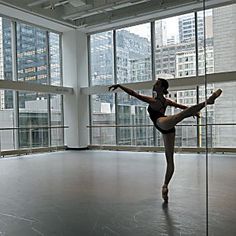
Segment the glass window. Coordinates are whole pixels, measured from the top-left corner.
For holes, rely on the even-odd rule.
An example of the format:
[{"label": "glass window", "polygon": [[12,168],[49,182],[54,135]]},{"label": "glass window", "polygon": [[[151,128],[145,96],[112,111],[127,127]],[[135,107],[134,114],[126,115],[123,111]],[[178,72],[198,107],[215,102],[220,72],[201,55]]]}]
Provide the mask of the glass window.
[{"label": "glass window", "polygon": [[[206,127],[204,126],[206,122],[206,113],[205,108],[203,108],[200,113],[201,118],[199,120],[199,143],[200,147],[205,147],[206,145]],[[211,124],[215,123],[214,114],[215,109],[215,105],[209,105],[211,106],[207,106],[207,121],[210,126],[208,128],[208,139],[209,147],[212,140],[212,135],[211,128],[212,128]],[[204,102],[205,100],[205,86],[199,86],[199,102]],[[215,84],[207,84],[207,96],[208,98],[215,89],[216,89],[214,85]]]},{"label": "glass window", "polygon": [[[196,75],[195,14],[193,13],[183,15],[161,20],[155,21],[155,64],[157,77],[174,78],[192,76]],[[234,34],[236,25],[234,13],[236,8],[236,4],[217,8],[205,11],[205,19],[202,12],[197,12],[198,67],[199,75],[222,72],[233,71],[236,64]],[[125,83],[151,80],[151,60],[150,23],[120,29],[116,31],[116,55],[115,55],[117,66],[116,74],[118,83]],[[117,128],[117,143],[120,145],[147,145],[148,142],[141,138],[140,134],[149,136],[149,131],[145,134],[141,127],[138,135],[136,126],[144,121],[148,124],[143,111],[144,106],[126,94],[122,93],[117,93],[117,124],[132,127],[123,127]],[[204,148],[205,142],[205,111],[203,108],[199,122],[200,126],[199,130],[199,140],[197,140],[197,127],[188,125],[196,125],[197,120],[190,118],[183,121],[177,128],[177,138],[176,145],[196,147],[197,143]],[[95,68],[96,60],[99,68],[91,71],[92,84],[110,84],[113,83],[112,71],[108,80],[96,71],[103,70],[105,60],[94,59],[92,53],[99,50],[103,50],[103,53],[99,54],[96,58],[105,58],[104,54],[105,44],[95,44],[93,40],[99,36],[101,40],[107,41],[106,45],[111,45],[109,49],[110,63],[106,68],[113,70],[112,49],[112,32],[110,32],[110,42],[107,32],[91,36],[91,41],[95,46],[91,47],[91,54],[92,68]],[[228,97],[226,102],[231,102],[227,107],[221,106],[218,112],[215,107],[220,106],[220,100],[213,106],[208,106],[208,123],[213,124],[223,120],[223,114],[231,114],[230,118],[225,118],[226,122],[234,122],[235,114],[227,110],[234,106],[232,97]],[[172,91],[169,97],[189,106],[196,104],[196,89],[194,88],[184,91]],[[233,144],[220,138],[222,130],[210,124],[208,131],[211,136],[209,139],[213,146],[220,147],[225,145],[231,147]],[[207,91],[208,97],[219,85],[227,96],[231,96],[235,87],[234,83],[223,83],[219,84],[207,84]],[[200,102],[205,100],[205,87],[199,86],[199,98]],[[98,99],[101,103],[105,99],[106,95],[93,95],[91,99]],[[179,111],[175,109],[171,108],[167,110],[167,114],[173,114]],[[157,144],[161,146],[161,142],[157,136]],[[112,118],[115,125],[115,115]],[[233,134],[229,137],[234,140]],[[204,26],[206,30],[204,35]],[[96,103],[92,101],[93,106]],[[112,103],[114,108],[114,100]],[[232,130],[235,128],[231,126]]]},{"label": "glass window", "polygon": [[[120,92],[117,96],[118,102],[117,112],[118,126],[131,126],[129,127],[119,127],[117,130],[117,136],[118,140],[117,141],[118,145],[134,145],[151,146],[154,144],[153,133],[153,126],[148,127],[145,125],[152,125],[151,121],[148,114],[147,109],[148,104],[141,101],[128,95]],[[137,91],[142,94],[151,96],[151,91]]]},{"label": "glass window", "polygon": [[[11,128],[15,127],[14,118],[13,99],[13,91],[5,90],[0,90],[0,120],[1,128]],[[15,138],[16,130],[0,130],[0,145],[1,150],[11,150],[16,148],[16,142]]]},{"label": "glass window", "polygon": [[[212,10],[209,10],[205,11],[205,18],[204,20],[204,15],[202,11],[197,13],[198,25],[198,71],[199,75],[207,74],[215,72],[214,71],[214,62],[213,64],[214,58],[214,47],[213,43],[214,39],[213,34],[213,14]],[[205,35],[205,39],[204,36],[204,23],[205,25]],[[205,65],[206,67],[206,72],[205,71]],[[205,55],[206,52],[206,57]]]},{"label": "glass window", "polygon": [[116,48],[117,72],[117,79],[118,83],[124,83],[144,81],[148,80],[152,80],[151,73],[151,40],[150,23],[135,26],[121,29],[116,31]]},{"label": "glass window", "polygon": [[236,34],[235,36],[236,28],[236,19],[235,15],[236,9],[236,4],[226,6],[212,9],[212,29],[209,29],[208,32],[213,32],[214,45],[213,49],[214,59],[214,72],[217,73],[222,72],[235,71],[236,57],[235,40]]},{"label": "glass window", "polygon": [[[223,147],[227,148],[235,147],[236,137],[236,126],[232,124],[236,123],[236,113],[235,109],[233,109],[236,105],[235,96],[236,82],[231,82],[229,83],[224,83],[208,84],[208,96],[214,91],[220,88],[224,91],[222,94],[216,101],[214,105],[208,106],[207,110],[209,127],[208,128],[208,135],[209,147]],[[217,125],[211,125],[215,123]],[[204,115],[204,112],[201,113]],[[205,129],[203,126],[203,130]]]},{"label": "glass window", "polygon": [[11,24],[10,20],[0,17],[0,79],[3,80],[12,80],[12,54],[11,35]]},{"label": "glass window", "polygon": [[[185,119],[179,123],[176,127],[176,140],[175,144],[176,146],[189,147],[197,147],[198,142],[197,129],[197,120],[192,117]],[[196,88],[191,90],[185,90],[171,91],[171,93],[174,93],[172,100],[176,101],[177,103],[189,106],[195,105],[197,102]],[[173,107],[169,107],[167,110],[166,114],[174,114],[180,112],[181,110]]]},{"label": "glass window", "polygon": [[[50,95],[50,101],[51,119],[51,126],[63,126],[63,122],[62,103],[62,95],[56,95],[52,94],[54,95]],[[62,146],[64,141],[63,136],[64,133],[62,128],[52,128],[51,131],[51,146]]]},{"label": "glass window", "polygon": [[[155,46],[156,68],[163,68],[156,71],[156,76],[159,77],[170,78],[191,76],[196,74],[195,63],[196,58],[195,51],[195,40],[194,29],[195,25],[194,20],[194,13],[178,16],[156,21],[155,24],[155,37],[156,41]],[[182,70],[182,68],[188,68],[189,63],[192,65],[190,71]],[[186,23],[189,27],[185,28]],[[188,32],[193,32],[191,34]]]},{"label": "glass window", "polygon": [[[61,58],[60,35],[56,33],[48,32],[43,29],[23,23],[16,22],[16,57],[17,78],[12,78],[12,69],[13,65],[12,56],[12,42],[11,37],[13,28],[11,20],[0,17],[0,79],[13,80],[43,84],[48,84],[49,80],[48,76],[50,73],[51,79],[51,84],[56,85],[61,85],[62,78],[61,69]],[[49,146],[50,142],[50,138],[48,128],[36,128],[36,126],[47,126],[51,123],[53,125],[62,125],[62,95],[51,95],[51,122],[47,121],[49,117],[48,102],[49,95],[33,92],[19,92],[19,96],[16,97],[19,107],[19,117],[14,117],[14,92],[7,90],[0,90],[0,96],[1,128],[12,128],[16,126],[19,119],[19,128],[34,127],[33,129],[23,129],[11,131],[1,131],[0,136],[1,150],[17,148],[18,140],[21,148]],[[52,130],[52,145],[63,145],[63,132],[61,128],[57,130]],[[49,62],[50,64],[50,72],[49,69]]]},{"label": "glass window", "polygon": [[[116,138],[115,117],[115,111],[114,94],[103,94],[99,95],[92,95],[92,100],[91,98],[92,104],[92,117],[92,121],[91,125],[93,126],[97,126],[99,127],[93,128],[92,129],[92,144],[107,145],[116,144]],[[103,126],[115,126],[113,127],[101,127]]]},{"label": "glass window", "polygon": [[114,83],[113,72],[113,35],[112,31],[108,31],[106,32],[95,34],[90,36],[90,70],[91,76],[90,80],[92,85],[103,85],[112,84]]},{"label": "glass window", "polygon": [[22,23],[17,23],[17,73],[18,81],[22,81],[34,83],[44,84],[48,84],[48,64],[47,41],[47,36],[46,31],[39,28]]},{"label": "glass window", "polygon": [[[27,92],[19,92],[19,127],[22,128],[28,127],[27,128],[40,126],[40,127],[49,125],[48,122],[48,95],[44,94],[37,93],[31,92],[25,93]],[[30,130],[28,129],[21,129],[19,132],[19,140],[20,148],[24,148],[41,147],[49,145],[49,133],[47,128],[35,128]]]},{"label": "glass window", "polygon": [[[61,72],[61,59],[60,40],[60,35],[55,33],[51,33],[50,31],[49,36],[49,43],[50,61],[50,84],[53,85],[59,86],[62,85]],[[40,67],[41,70],[44,68]]]}]

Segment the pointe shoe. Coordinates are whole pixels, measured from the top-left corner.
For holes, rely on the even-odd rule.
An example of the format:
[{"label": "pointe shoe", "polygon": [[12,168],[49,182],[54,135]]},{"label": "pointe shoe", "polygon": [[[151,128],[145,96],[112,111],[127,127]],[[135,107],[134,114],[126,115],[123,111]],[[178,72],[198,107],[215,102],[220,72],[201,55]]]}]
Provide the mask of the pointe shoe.
[{"label": "pointe shoe", "polygon": [[219,89],[214,92],[212,94],[207,100],[207,104],[214,104],[216,98],[217,98],[221,95],[222,91],[223,90]]},{"label": "pointe shoe", "polygon": [[168,203],[168,187],[167,186],[163,186],[162,189],[162,197],[165,203]]}]

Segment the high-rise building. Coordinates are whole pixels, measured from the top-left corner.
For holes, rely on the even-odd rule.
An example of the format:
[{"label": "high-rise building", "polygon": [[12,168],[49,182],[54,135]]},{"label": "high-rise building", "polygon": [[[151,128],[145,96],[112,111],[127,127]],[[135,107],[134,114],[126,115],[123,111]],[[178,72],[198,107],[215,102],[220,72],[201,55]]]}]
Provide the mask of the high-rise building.
[{"label": "high-rise building", "polygon": [[167,44],[167,35],[166,22],[162,20],[159,20],[155,22],[155,36],[156,48],[161,47]]},{"label": "high-rise building", "polygon": [[[214,67],[215,73],[223,72],[227,72],[235,70],[236,60],[236,49],[235,51],[236,43],[236,4],[231,5],[213,9],[213,21],[214,43]],[[216,84],[216,86],[222,88],[223,92],[223,96],[217,102],[217,109],[215,109],[215,123],[236,123],[236,110],[232,108],[236,107],[236,100],[234,99],[235,93],[236,82],[232,82]],[[235,146],[236,139],[235,138],[235,126],[225,126],[221,125],[216,127],[216,135],[215,146],[219,146],[219,145],[231,147]]]},{"label": "high-rise building", "polygon": [[[193,14],[191,13],[192,14],[187,14],[182,16],[178,19],[179,29],[179,35],[180,43],[192,41],[196,40],[195,39],[195,19]],[[204,31],[203,19],[199,17],[198,22],[198,37],[199,39],[203,39],[204,37],[203,33]]]},{"label": "high-rise building", "polygon": [[112,31],[107,31],[102,33],[96,34],[91,36],[90,48],[91,54],[92,55],[90,59],[92,67],[90,68],[91,72],[91,80],[93,85],[97,85],[108,84],[113,82],[113,54],[112,50],[113,42],[113,36]]},{"label": "high-rise building", "polygon": [[117,78],[119,83],[134,82],[149,80],[151,77],[151,45],[149,40],[136,34],[132,33],[127,30],[119,30],[117,33],[117,45],[116,49],[117,53]]},{"label": "high-rise building", "polygon": [[[180,51],[176,52],[176,76],[179,77],[187,77],[196,75],[196,55],[195,48],[192,48],[192,51],[190,48],[186,51]],[[214,62],[213,49],[213,45],[207,45],[206,49],[205,51],[203,47],[199,48],[198,53],[198,74],[201,75],[205,74],[205,66],[207,71],[206,72],[207,74],[215,72],[214,71]],[[206,59],[207,61],[206,66],[205,63],[205,52],[206,54]]]},{"label": "high-rise building", "polygon": [[[0,16],[0,79],[3,80],[4,78],[4,68],[3,53],[3,38],[2,23],[2,19]],[[4,109],[4,91],[0,90],[0,110]]]},{"label": "high-rise building", "polygon": [[155,53],[156,67],[156,71],[157,75],[167,74],[171,76],[171,77],[175,77],[176,65],[176,55],[177,45],[168,45],[170,46],[165,46],[157,48],[156,47]]},{"label": "high-rise building", "polygon": [[17,24],[17,73],[18,81],[28,81],[34,83],[47,84],[48,80],[48,75],[49,73],[47,63],[48,63],[47,54],[47,38],[46,31],[38,28],[34,27],[21,23]]},{"label": "high-rise building", "polygon": [[176,38],[173,34],[171,37],[167,38],[167,43],[165,44],[170,45],[175,45],[177,43]]},{"label": "high-rise building", "polygon": [[146,81],[150,80],[151,76],[151,63],[150,56],[146,57],[138,59],[131,59],[130,62],[130,75],[131,81],[129,82],[136,81]]},{"label": "high-rise building", "polygon": [[0,79],[3,80],[4,78],[4,70],[3,66],[4,68],[3,53],[3,36],[2,23],[2,19],[0,16]]},{"label": "high-rise building", "polygon": [[213,21],[214,43],[214,53],[215,57],[214,62],[215,66],[215,73],[231,71],[235,68],[236,60],[236,50],[232,50],[236,44],[236,13],[235,15],[236,8],[236,4],[228,6],[213,9]]},{"label": "high-rise building", "polygon": [[[1,30],[0,28],[1,33],[0,46],[0,78],[6,80],[12,80],[12,60],[11,39],[11,25],[9,20],[0,17],[0,24]],[[8,91],[4,90],[5,91],[1,91],[1,109],[8,109],[13,107],[13,95],[12,91]]]},{"label": "high-rise building", "polygon": [[[180,17],[179,17],[178,21],[179,29],[179,35],[180,43],[192,41],[196,40],[195,39],[195,19],[194,14],[190,13],[192,14],[187,14]],[[203,41],[204,38],[209,39],[207,38],[212,38],[213,34],[212,27],[212,16],[211,11],[204,16],[202,12],[199,12],[197,18],[197,30],[198,38],[199,42]]]},{"label": "high-rise building", "polygon": [[[181,43],[173,45],[164,46],[156,49],[156,69],[157,75],[168,75],[169,78],[178,77],[185,77],[192,76],[196,75],[196,56],[195,43],[190,41],[191,42]],[[207,66],[207,73],[213,73],[214,69],[214,65],[213,60],[214,62],[213,49],[213,39],[209,38],[206,42]],[[200,45],[198,52],[198,60],[199,74],[204,74],[205,64],[205,60],[204,51],[203,45]]]}]

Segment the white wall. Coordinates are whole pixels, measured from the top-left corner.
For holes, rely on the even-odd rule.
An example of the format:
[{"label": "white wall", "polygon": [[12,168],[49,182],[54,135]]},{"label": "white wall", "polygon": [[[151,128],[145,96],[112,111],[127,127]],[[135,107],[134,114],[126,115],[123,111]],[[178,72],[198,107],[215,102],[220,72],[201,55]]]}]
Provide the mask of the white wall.
[{"label": "white wall", "polygon": [[89,107],[88,96],[81,94],[80,89],[81,86],[88,86],[88,79],[87,46],[87,37],[85,33],[80,32],[76,30],[72,30],[64,33],[62,38],[63,60],[63,85],[75,88],[74,89],[74,95],[64,95],[64,123],[70,127],[65,130],[65,143],[68,147],[77,148],[87,147],[89,142],[88,129],[86,126],[89,125]]}]

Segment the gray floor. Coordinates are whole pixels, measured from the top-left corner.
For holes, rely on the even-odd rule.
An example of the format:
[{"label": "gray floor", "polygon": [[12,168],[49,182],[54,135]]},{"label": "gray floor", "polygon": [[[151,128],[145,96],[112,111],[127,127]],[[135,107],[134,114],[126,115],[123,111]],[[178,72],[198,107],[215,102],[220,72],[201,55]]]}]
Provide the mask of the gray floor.
[{"label": "gray floor", "polygon": [[[97,151],[67,151],[55,153],[40,154],[15,158],[0,159],[0,235],[20,236],[47,235],[73,235],[77,236],[98,235],[121,235],[134,236],[158,235],[162,236],[171,235],[206,235],[205,180],[205,156],[197,154],[176,154],[176,171],[170,186],[170,200],[168,206],[163,204],[160,192],[165,169],[165,160],[163,154],[153,153],[144,153]],[[209,155],[209,235],[236,235],[236,155]]]}]

